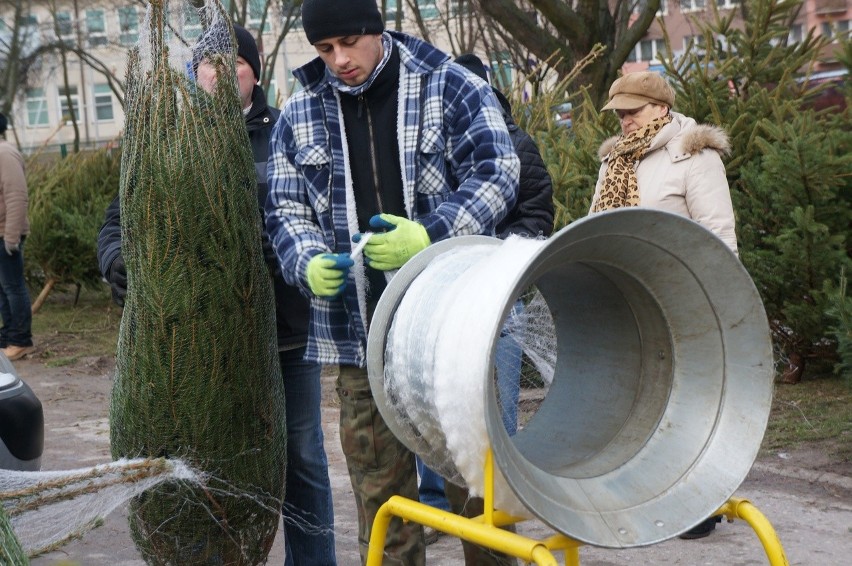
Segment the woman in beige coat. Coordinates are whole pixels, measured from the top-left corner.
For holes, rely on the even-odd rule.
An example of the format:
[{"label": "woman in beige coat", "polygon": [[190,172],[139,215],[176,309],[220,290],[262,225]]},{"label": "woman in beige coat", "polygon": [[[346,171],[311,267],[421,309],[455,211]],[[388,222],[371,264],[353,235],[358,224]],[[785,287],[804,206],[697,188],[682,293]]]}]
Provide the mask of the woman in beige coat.
[{"label": "woman in beige coat", "polygon": [[[734,214],[722,156],[730,151],[729,138],[720,128],[697,124],[695,120],[671,110],[675,97],[674,89],[658,74],[651,72],[637,72],[624,75],[615,81],[609,91],[610,100],[602,109],[615,111],[620,121],[622,135],[605,140],[599,151],[602,163],[589,213],[623,207],[638,206],[665,210],[692,219],[715,234],[736,254],[737,250]],[[720,518],[712,516],[680,536],[686,539],[703,538],[712,532]]]},{"label": "woman in beige coat", "polygon": [[605,140],[599,151],[602,162],[590,213],[627,206],[639,206],[669,211],[694,220],[718,236],[733,252],[737,253],[734,215],[724,165],[720,159],[730,151],[729,140],[724,131],[714,126],[700,125],[693,119],[670,110],[676,97],[674,91],[660,74],[652,72],[637,72],[625,75],[614,82],[609,92],[610,100],[602,110],[614,110],[619,117],[622,135]]}]

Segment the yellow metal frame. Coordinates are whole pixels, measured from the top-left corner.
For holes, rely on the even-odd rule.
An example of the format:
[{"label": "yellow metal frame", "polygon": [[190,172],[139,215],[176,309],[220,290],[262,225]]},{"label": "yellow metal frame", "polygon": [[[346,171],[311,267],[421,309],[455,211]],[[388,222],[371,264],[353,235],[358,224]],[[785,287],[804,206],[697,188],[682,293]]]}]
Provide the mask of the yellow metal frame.
[{"label": "yellow metal frame", "polygon": [[[579,548],[584,544],[561,534],[556,534],[540,540],[530,538],[499,528],[525,520],[494,508],[494,465],[490,448],[486,452],[484,490],[484,514],[473,518],[467,518],[399,496],[394,496],[381,506],[373,523],[368,552],[366,566],[381,566],[387,531],[391,518],[395,516],[424,525],[492,550],[501,552],[539,566],[555,566],[559,564],[552,551],[564,551],[564,566],[579,566]],[[727,516],[728,520],[743,519],[751,526],[760,540],[771,566],[789,566],[788,562],[780,541],[772,525],[758,509],[745,499],[731,498],[716,513]]]}]

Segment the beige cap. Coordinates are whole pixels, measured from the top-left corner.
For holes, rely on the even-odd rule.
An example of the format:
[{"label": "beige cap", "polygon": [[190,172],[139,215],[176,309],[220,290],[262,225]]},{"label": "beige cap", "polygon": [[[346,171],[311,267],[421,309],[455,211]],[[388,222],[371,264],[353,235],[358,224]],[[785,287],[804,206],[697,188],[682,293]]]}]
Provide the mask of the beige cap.
[{"label": "beige cap", "polygon": [[614,81],[609,91],[610,100],[601,110],[633,110],[641,107],[649,103],[672,107],[675,99],[675,91],[662,76],[656,72],[644,71],[626,74]]}]

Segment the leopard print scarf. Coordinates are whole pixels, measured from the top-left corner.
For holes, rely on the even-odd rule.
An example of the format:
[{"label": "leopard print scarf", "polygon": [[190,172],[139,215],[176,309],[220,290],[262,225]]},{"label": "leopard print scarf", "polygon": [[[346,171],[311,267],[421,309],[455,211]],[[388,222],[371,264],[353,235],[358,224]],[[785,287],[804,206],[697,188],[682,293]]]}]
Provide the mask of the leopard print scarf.
[{"label": "leopard print scarf", "polygon": [[626,135],[620,136],[608,156],[609,160],[598,199],[593,208],[592,213],[614,208],[639,206],[640,201],[638,183],[634,164],[640,160],[647,152],[653,139],[662,128],[672,120],[671,114],[653,120],[645,126]]}]

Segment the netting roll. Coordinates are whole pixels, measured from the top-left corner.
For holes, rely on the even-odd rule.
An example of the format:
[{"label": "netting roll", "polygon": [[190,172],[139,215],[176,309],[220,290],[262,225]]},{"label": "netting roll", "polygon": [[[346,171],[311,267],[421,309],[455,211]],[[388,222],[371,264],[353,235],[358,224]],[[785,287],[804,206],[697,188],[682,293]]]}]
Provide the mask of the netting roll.
[{"label": "netting roll", "polygon": [[[255,170],[235,80],[233,31],[219,2],[173,2],[151,1],[139,47],[131,53],[127,75],[127,116],[123,142],[121,190],[122,250],[127,268],[129,288],[120,329],[110,415],[112,456],[181,458],[210,478],[204,488],[191,484],[162,484],[136,497],[131,504],[131,533],[146,562],[154,564],[257,564],[264,561],[276,533],[283,494],[286,452],[283,387],[278,359],[271,280],[262,255],[260,214],[257,203]],[[213,93],[204,92],[194,81],[193,70],[201,57],[210,57],[220,72]],[[185,31],[202,28],[198,41]]]},{"label": "netting roll", "polygon": [[[484,492],[483,463],[489,443],[486,427],[486,399],[494,399],[496,394],[484,395],[493,372],[497,337],[516,326],[534,328],[530,320],[517,315],[512,307],[521,294],[512,288],[524,267],[544,245],[544,241],[512,237],[504,242],[493,238],[463,238],[469,245],[446,250],[445,245],[417,258],[418,263],[430,260],[407,288],[395,308],[386,337],[381,398],[395,415],[389,420],[393,432],[432,468],[450,481],[468,488],[472,496],[482,496]],[[500,508],[522,516],[530,514],[513,495],[497,470],[495,497]],[[523,336],[540,339],[545,351],[554,352],[553,331],[541,333],[526,331]],[[385,310],[378,309],[372,327],[383,327]],[[375,393],[377,385],[371,371],[371,383]],[[547,330],[547,325],[538,324],[535,328]],[[553,370],[544,364],[545,374]],[[396,277],[406,277],[402,270]],[[445,253],[433,255],[439,249]]]}]

